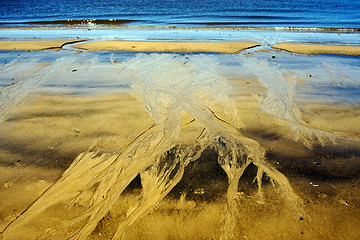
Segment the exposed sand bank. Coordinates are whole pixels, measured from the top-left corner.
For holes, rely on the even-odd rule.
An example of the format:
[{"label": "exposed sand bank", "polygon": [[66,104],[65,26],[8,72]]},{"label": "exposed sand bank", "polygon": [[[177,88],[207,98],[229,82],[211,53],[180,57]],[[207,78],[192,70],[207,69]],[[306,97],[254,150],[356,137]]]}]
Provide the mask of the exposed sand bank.
[{"label": "exposed sand bank", "polygon": [[[77,44],[75,48],[93,51],[123,51],[146,52],[190,52],[212,52],[230,54],[236,53],[254,47],[260,46],[259,43],[249,41],[239,42],[180,42],[164,41],[160,42],[142,41],[128,41],[106,40],[104,41],[100,41]],[[272,47],[274,49],[279,49],[295,53],[312,55],[315,54],[327,54],[350,55],[356,56],[360,55],[360,47],[356,46],[348,46],[309,44],[295,43],[280,43]],[[21,41],[0,41],[0,50],[18,50],[25,51],[38,50],[61,49],[64,45],[81,42],[86,40],[71,41],[65,40],[25,40]]]},{"label": "exposed sand bank", "polygon": [[287,51],[295,53],[312,55],[315,54],[329,54],[348,55],[352,55],[356,56],[360,55],[360,47],[356,46],[344,46],[326,45],[312,44],[290,43],[280,43],[272,47],[274,49],[278,49]]},{"label": "exposed sand bank", "polygon": [[62,40],[33,40],[29,41],[23,40],[25,41],[0,41],[0,50],[6,50],[4,51],[11,50],[16,50],[27,51],[40,50],[57,49],[61,49],[64,45],[83,41],[81,40],[76,41]]},{"label": "exposed sand bank", "polygon": [[214,52],[231,54],[250,48],[255,47],[260,45],[255,42],[146,42],[124,41],[114,41],[103,41],[87,43],[80,44],[74,47],[82,49],[93,51],[128,51],[151,52]]},{"label": "exposed sand bank", "polygon": [[[214,52],[231,54],[253,47],[259,46],[259,44],[255,42],[169,42],[146,42],[122,41],[108,40],[110,41],[102,41],[79,44],[75,46],[75,48],[93,51],[125,51],[148,52]],[[58,49],[67,44],[73,43],[82,41],[49,40],[47,41],[34,40],[30,41],[0,41],[0,50],[35,50]]]}]

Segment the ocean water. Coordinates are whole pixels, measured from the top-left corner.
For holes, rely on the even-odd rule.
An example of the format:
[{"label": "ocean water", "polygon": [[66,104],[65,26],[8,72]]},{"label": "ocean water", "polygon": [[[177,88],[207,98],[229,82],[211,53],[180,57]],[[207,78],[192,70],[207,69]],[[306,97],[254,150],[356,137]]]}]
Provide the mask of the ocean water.
[{"label": "ocean water", "polygon": [[101,25],[162,26],[231,27],[258,27],[265,28],[269,27],[298,28],[333,28],[360,29],[360,1],[342,0],[256,0],[201,0],[197,1],[189,0],[134,0],[116,0],[100,1],[80,0],[75,2],[70,0],[40,0],[36,1],[22,0],[1,0],[0,5],[0,22],[2,27],[27,25],[27,24],[44,26],[51,25],[80,25],[85,19],[97,19],[91,23]]}]

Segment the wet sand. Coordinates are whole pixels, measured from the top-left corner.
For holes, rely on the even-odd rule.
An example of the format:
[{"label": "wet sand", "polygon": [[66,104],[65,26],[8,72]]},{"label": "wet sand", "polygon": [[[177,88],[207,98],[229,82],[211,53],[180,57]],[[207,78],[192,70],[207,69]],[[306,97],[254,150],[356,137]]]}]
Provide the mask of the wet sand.
[{"label": "wet sand", "polygon": [[[254,174],[251,167],[240,181],[239,192],[236,201],[238,207],[236,239],[246,238],[255,239],[357,239],[359,235],[360,198],[357,193],[360,188],[359,174],[360,170],[359,146],[350,142],[340,140],[337,146],[325,147],[317,146],[311,150],[289,138],[285,124],[259,111],[254,98],[250,96],[243,96],[237,100],[240,118],[246,126],[246,135],[258,141],[267,149],[267,158],[274,166],[288,177],[291,184],[305,202],[306,217],[298,216],[289,205],[279,189],[271,186],[269,181],[264,184],[265,204],[260,204],[255,197],[256,185],[253,181]],[[50,95],[38,95],[25,99],[14,114],[5,122],[0,125],[1,136],[0,155],[1,166],[0,183],[0,210],[1,228],[22,211],[59,178],[76,156],[91,146],[103,152],[121,151],[130,141],[154,124],[140,100],[128,94],[118,94],[99,97],[89,97]],[[127,239],[218,239],[222,226],[222,215],[226,206],[225,197],[227,183],[226,174],[217,164],[217,157],[215,151],[207,150],[200,159],[187,167],[184,178],[158,206],[126,231]],[[346,134],[360,134],[359,126],[352,123],[360,121],[359,107],[348,105],[331,106],[323,105],[303,105],[305,116],[313,125],[334,122],[329,128]],[[98,226],[90,239],[109,239],[128,209],[140,194],[140,182],[136,179],[116,204],[113,209]],[[74,210],[62,205],[44,212],[12,239],[34,239],[47,228],[68,218]],[[226,119],[226,114],[220,109],[216,109],[217,115]],[[239,80],[237,84],[252,87],[244,81]],[[185,115],[184,123],[192,120]],[[77,210],[83,211],[80,205]],[[199,129],[190,129],[195,132]]]},{"label": "wet sand", "polygon": [[[293,139],[286,123],[259,110],[255,95],[264,94],[265,89],[255,79],[227,79],[237,87],[234,95],[235,105],[238,110],[237,117],[247,127],[243,129],[244,135],[257,141],[265,148],[268,161],[288,178],[296,193],[303,199],[306,215],[301,216],[296,213],[278,187],[273,187],[268,178],[264,177],[265,203],[261,204],[255,196],[257,185],[253,180],[256,173],[255,167],[247,169],[240,181],[236,202],[237,209],[235,239],[359,239],[360,235],[358,230],[360,211],[359,181],[360,167],[360,147],[358,142],[340,138],[336,145],[330,144],[324,147],[317,143],[312,150]],[[57,181],[77,156],[91,147],[103,153],[123,151],[133,139],[151,127],[154,122],[139,97],[126,93],[91,96],[39,93],[28,96],[19,103],[16,109],[0,126],[0,230],[4,229],[14,218],[20,214],[49,187]],[[165,199],[146,215],[127,229],[125,233],[126,239],[219,239],[223,224],[223,216],[226,204],[226,190],[228,183],[225,173],[217,163],[217,153],[208,148],[198,160],[186,167],[184,177]],[[356,137],[360,136],[360,109],[358,105],[345,104],[311,103],[305,101],[297,103],[306,122],[311,126],[321,128],[347,136]],[[141,190],[141,182],[137,177],[119,199],[113,208],[97,226],[90,239],[110,239],[119,224],[125,217],[128,210],[139,197]],[[26,226],[12,235],[10,239],[35,239],[50,227],[64,222],[71,217],[74,211],[82,212],[85,208],[81,205],[71,208],[60,204],[47,210]],[[123,42],[124,51],[165,51],[202,52],[207,49],[211,52],[225,52],[215,44],[198,47],[195,43],[180,45],[170,51],[168,46],[135,42]],[[120,50],[118,43],[114,41],[109,49],[105,49],[104,42],[90,43],[81,47],[91,50]],[[183,113],[182,125],[186,131],[195,135],[202,129],[191,125],[192,117]],[[230,121],[228,113],[220,106],[212,106],[213,110],[219,118]],[[56,232],[56,239],[64,239],[68,234],[64,232]],[[227,52],[239,51],[237,46]],[[60,46],[66,42],[56,42],[55,46]],[[43,45],[37,49],[49,48]]]}]

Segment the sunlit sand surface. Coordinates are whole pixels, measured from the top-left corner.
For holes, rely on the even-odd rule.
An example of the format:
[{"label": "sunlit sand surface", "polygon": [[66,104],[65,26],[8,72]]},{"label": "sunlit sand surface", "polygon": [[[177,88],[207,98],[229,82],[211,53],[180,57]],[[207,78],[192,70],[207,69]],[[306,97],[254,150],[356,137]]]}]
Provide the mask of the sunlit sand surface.
[{"label": "sunlit sand surface", "polygon": [[356,56],[360,55],[360,47],[358,46],[343,46],[329,45],[311,44],[289,43],[279,43],[271,48],[285,50],[290,52],[304,54],[335,54],[352,55]]},{"label": "sunlit sand surface", "polygon": [[225,53],[230,54],[239,52],[243,50],[259,46],[259,44],[255,42],[166,42],[162,41],[146,42],[124,41],[114,41],[101,41],[89,43],[85,43],[75,46],[76,48],[88,50],[93,51],[127,51],[150,52],[212,52]]},{"label": "sunlit sand surface", "polygon": [[[1,205],[2,227],[34,201],[39,195],[58,179],[75,157],[92,145],[97,149],[107,152],[123,149],[128,142],[143,131],[151,126],[152,121],[139,101],[128,95],[119,95],[91,98],[46,95],[33,98],[23,105],[12,118],[1,126],[2,137],[1,152],[2,161],[1,174]],[[242,115],[249,116],[244,119],[248,132],[268,149],[272,164],[285,174],[300,196],[305,200],[308,217],[302,220],[287,206],[278,190],[265,181],[265,204],[259,204],[254,196],[256,189],[256,184],[252,182],[254,169],[250,169],[240,184],[236,200],[238,214],[236,218],[238,222],[237,237],[246,236],[250,238],[271,239],[275,237],[315,239],[325,236],[332,239],[357,236],[358,217],[360,213],[358,206],[360,199],[354,192],[360,184],[356,176],[360,168],[359,157],[355,157],[356,153],[344,152],[344,146],[340,145],[332,149],[318,149],[310,151],[300,144],[287,139],[281,129],[270,128],[274,125],[273,120],[257,111],[249,98],[249,103],[239,109]],[[154,209],[127,230],[126,235],[128,239],[166,239],[170,238],[181,239],[218,238],[222,228],[221,217],[224,211],[227,182],[226,175],[217,164],[216,154],[209,150],[201,159],[188,167],[189,172],[174,190]],[[110,213],[100,222],[92,236],[96,239],[108,239],[126,214],[127,210],[138,197],[141,187],[138,179],[118,201]],[[50,209],[35,219],[26,227],[12,238],[34,239],[53,224],[59,224],[70,216],[73,209],[57,207]],[[347,115],[351,120],[338,130],[348,133],[359,132],[358,126],[350,123],[359,120],[359,109],[353,109],[343,106],[337,108],[337,114],[326,115],[324,108],[318,110],[319,106],[315,106],[316,112],[310,107],[307,113],[319,115],[317,121],[342,121]],[[60,235],[57,239],[62,239],[64,235]]]},{"label": "sunlit sand surface", "polygon": [[[91,55],[66,56],[51,63],[41,61],[25,74],[27,62],[15,61],[5,66],[4,76],[11,76],[11,70],[25,73],[4,92],[13,100],[2,100],[0,132],[0,187],[0,227],[3,239],[113,239],[243,239],[355,239],[359,237],[358,229],[360,212],[359,181],[360,161],[360,114],[359,99],[339,100],[339,88],[332,86],[337,83],[353,94],[359,83],[347,75],[342,74],[343,79],[321,78],[320,71],[312,75],[302,70],[284,69],[269,61],[249,55],[224,58],[220,55],[141,54],[123,57],[111,56],[104,61]],[[328,95],[316,95],[327,89]]]},{"label": "sunlit sand surface", "polygon": [[19,51],[20,50],[24,51],[39,50],[56,49],[60,49],[64,46],[68,44],[79,42],[81,42],[81,40],[74,41],[64,40],[35,40],[29,41],[23,40],[21,41],[0,41],[0,50],[5,51],[11,50],[15,50]]},{"label": "sunlit sand surface", "polygon": [[[143,52],[213,52],[231,54],[259,46],[259,43],[250,41],[208,42],[191,42],[147,41],[130,41],[106,40],[86,42],[88,40],[84,39],[82,40],[40,40],[0,41],[0,50],[20,50],[24,51],[56,49],[62,49],[64,46],[76,43],[81,43],[74,46],[75,48],[80,49],[94,51],[120,51]],[[336,45],[327,45],[303,43],[293,43],[281,42],[271,47],[274,49],[278,49],[288,51],[294,53],[314,55],[312,54],[330,54],[351,55],[356,56],[360,55],[360,47],[356,46]]]}]

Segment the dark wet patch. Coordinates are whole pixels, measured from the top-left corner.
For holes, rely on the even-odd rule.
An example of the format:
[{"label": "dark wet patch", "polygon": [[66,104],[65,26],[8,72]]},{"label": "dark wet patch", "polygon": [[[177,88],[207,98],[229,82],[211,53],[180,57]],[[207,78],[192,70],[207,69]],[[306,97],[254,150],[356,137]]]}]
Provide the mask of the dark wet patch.
[{"label": "dark wet patch", "polygon": [[77,151],[71,152],[59,151],[54,148],[50,148],[30,146],[21,142],[10,142],[7,140],[0,138],[0,150],[10,153],[11,158],[0,156],[0,165],[10,167],[18,167],[20,164],[24,166],[37,166],[46,168],[61,169],[66,170],[70,165],[77,155],[87,149],[80,149]]},{"label": "dark wet patch", "polygon": [[292,159],[286,159],[278,160],[278,169],[283,172],[288,171],[294,172],[302,175],[315,177],[322,180],[326,179],[335,178],[351,178],[356,177],[360,175],[360,157],[344,158],[340,156],[336,158],[314,158]]},{"label": "dark wet patch", "polygon": [[310,155],[304,155],[304,157],[290,157],[286,154],[282,154],[281,152],[269,151],[266,154],[267,159],[275,164],[277,169],[284,173],[289,172],[300,174],[305,176],[309,176],[317,178],[321,180],[341,178],[353,178],[360,175],[360,149],[341,146],[341,145],[326,147],[324,147],[317,145],[310,151]]},{"label": "dark wet patch", "polygon": [[68,110],[60,110],[58,111],[54,110],[46,112],[31,113],[27,113],[21,116],[14,115],[10,117],[10,118],[5,121],[9,122],[25,120],[29,120],[41,118],[83,118],[91,116],[91,115],[100,114],[103,112],[106,112],[106,110],[90,109],[85,109],[80,111]]},{"label": "dark wet patch", "polygon": [[182,179],[173,189],[170,193],[170,196],[177,198],[179,198],[182,193],[186,192],[187,199],[196,200],[207,200],[209,201],[214,200],[221,195],[225,195],[228,183],[227,176],[225,172],[218,163],[218,155],[213,149],[209,148],[204,150],[200,157],[197,161],[191,162],[185,169],[184,175]]}]

